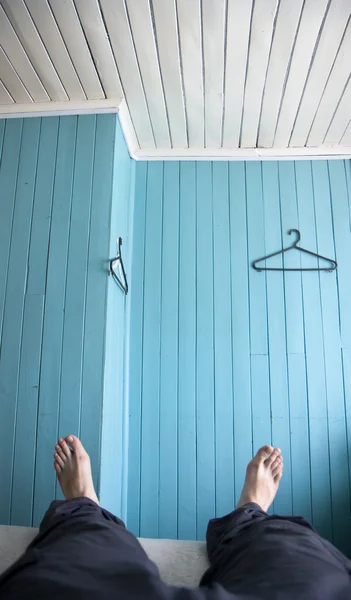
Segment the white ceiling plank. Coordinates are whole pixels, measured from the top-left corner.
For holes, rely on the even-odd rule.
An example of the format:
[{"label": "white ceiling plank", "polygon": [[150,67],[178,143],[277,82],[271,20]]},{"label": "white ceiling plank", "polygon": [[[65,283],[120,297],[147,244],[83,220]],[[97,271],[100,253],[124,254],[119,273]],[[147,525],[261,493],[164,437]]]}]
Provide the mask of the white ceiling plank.
[{"label": "white ceiling plank", "polygon": [[342,147],[347,146],[351,147],[351,118],[350,121],[347,127],[341,140]]},{"label": "white ceiling plank", "polygon": [[243,103],[247,64],[248,56],[248,49],[252,10],[252,1],[248,0],[244,2],[241,0],[229,0],[228,4],[227,23],[227,37],[226,58],[225,81],[224,113],[223,120],[223,137],[222,144],[224,148],[238,148],[239,146],[243,107]]},{"label": "white ceiling plank", "polygon": [[106,97],[110,98],[123,96],[122,89],[112,50],[105,28],[100,10],[99,5],[97,0],[75,0],[76,8],[95,62]]},{"label": "white ceiling plank", "polygon": [[[78,76],[76,72],[66,48],[63,40],[49,6],[46,0],[26,0],[27,7],[49,54],[53,62],[70,100],[84,100],[86,97]],[[8,0],[10,4],[13,0]]]},{"label": "white ceiling plank", "polygon": [[317,48],[316,52],[303,95],[289,145],[292,146],[304,146],[306,143],[310,127],[316,112],[331,70],[350,15],[350,0],[333,0],[328,11]]},{"label": "white ceiling plank", "polygon": [[4,84],[15,101],[19,103],[32,103],[33,101],[27,90],[23,84],[21,80],[11,64],[3,50],[0,45],[0,69],[1,77],[4,83]]},{"label": "white ceiling plank", "polygon": [[1,45],[6,54],[34,101],[46,101],[50,99],[45,89],[32,65],[27,56],[2,6],[0,4],[0,35]]},{"label": "white ceiling plank", "polygon": [[307,146],[317,146],[321,145],[331,122],[339,101],[347,84],[350,74],[350,59],[351,37],[351,22],[350,20],[331,73],[326,86],[311,128],[307,141]]},{"label": "white ceiling plank", "polygon": [[101,6],[116,61],[123,86],[123,90],[130,115],[138,142],[141,146],[155,148],[155,143],[146,101],[137,61],[129,24],[127,17],[125,5],[123,0],[101,0]]},{"label": "white ceiling plank", "polygon": [[163,89],[157,51],[148,0],[139,0],[136,4],[135,0],[131,0],[126,2],[137,58],[139,64],[148,107],[155,138],[156,147],[171,147],[170,133]]},{"label": "white ceiling plank", "polygon": [[204,69],[204,87],[205,109],[205,147],[220,148],[222,144],[223,118],[224,65],[225,49],[225,30],[226,0],[202,0],[202,34]]},{"label": "white ceiling plank", "polygon": [[274,141],[274,146],[279,147],[287,147],[290,139],[302,95],[313,57],[320,30],[328,5],[328,0],[306,0],[302,12],[299,29],[297,34],[290,67],[280,111]]},{"label": "white ceiling plank", "polygon": [[4,105],[13,104],[14,102],[13,98],[11,96],[1,80],[0,78],[0,105]]},{"label": "white ceiling plank", "polygon": [[166,2],[163,0],[152,0],[152,5],[153,9],[159,58],[170,126],[172,145],[179,148],[186,148],[188,145],[186,123],[186,116],[183,95],[179,51],[178,26],[175,0],[170,0]]},{"label": "white ceiling plank", "polygon": [[259,0],[255,2],[252,18],[250,40],[250,44],[248,54],[248,66],[244,97],[243,116],[241,137],[240,144],[241,147],[256,147],[257,141],[262,100],[273,34],[275,19],[279,3],[279,0]]},{"label": "white ceiling plank", "polygon": [[200,5],[199,0],[176,0],[178,19],[181,59],[187,120],[189,145],[191,147],[204,147],[204,101],[203,78],[202,52],[201,39],[201,24]]},{"label": "white ceiling plank", "polygon": [[351,119],[351,78],[350,78],[332,120],[329,128],[323,141],[323,145],[335,145],[340,143]]},{"label": "white ceiling plank", "polygon": [[69,54],[71,60],[78,75],[86,96],[89,100],[96,100],[106,98],[103,90],[90,53],[75,7],[72,0],[50,0],[49,3],[59,30]]},{"label": "white ceiling plank", "polygon": [[63,101],[68,100],[68,96],[66,92],[44,45],[33,22],[33,21],[23,0],[1,0],[1,3],[25,51],[42,82],[51,99],[52,100]]},{"label": "white ceiling plank", "polygon": [[273,39],[266,80],[263,97],[262,107],[259,127],[258,146],[268,148],[273,146],[275,131],[278,118],[280,105],[282,97],[292,51],[302,9],[304,0],[280,0],[275,29]]}]

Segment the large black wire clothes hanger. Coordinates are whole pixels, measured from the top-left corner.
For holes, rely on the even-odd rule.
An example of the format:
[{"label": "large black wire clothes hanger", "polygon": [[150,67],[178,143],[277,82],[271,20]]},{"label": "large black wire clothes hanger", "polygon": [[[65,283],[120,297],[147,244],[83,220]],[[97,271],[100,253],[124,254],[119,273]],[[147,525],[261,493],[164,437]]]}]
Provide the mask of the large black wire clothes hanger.
[{"label": "large black wire clothes hanger", "polygon": [[[303,248],[297,245],[301,238],[300,231],[297,229],[291,229],[287,232],[290,236],[293,232],[297,234],[297,238],[294,243],[290,246],[279,251],[270,254],[253,262],[252,266],[255,270],[260,271],[327,271],[331,272],[337,268],[337,263],[332,259],[327,258],[323,256]],[[325,267],[305,268],[296,268],[274,267],[265,267],[257,266],[258,264],[267,260],[273,257],[287,252],[292,249],[296,249],[304,253],[317,258],[318,259],[326,261],[330,263],[330,266]]]}]

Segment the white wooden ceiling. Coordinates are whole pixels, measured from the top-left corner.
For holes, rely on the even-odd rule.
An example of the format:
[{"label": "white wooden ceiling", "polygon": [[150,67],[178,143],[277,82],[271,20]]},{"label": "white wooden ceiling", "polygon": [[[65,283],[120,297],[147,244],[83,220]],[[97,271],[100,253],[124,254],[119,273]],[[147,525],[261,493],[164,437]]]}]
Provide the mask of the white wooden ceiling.
[{"label": "white wooden ceiling", "polygon": [[351,0],[0,0],[0,116],[40,112],[117,110],[122,100],[121,118],[131,152],[136,158],[183,157],[222,157],[351,154]]}]

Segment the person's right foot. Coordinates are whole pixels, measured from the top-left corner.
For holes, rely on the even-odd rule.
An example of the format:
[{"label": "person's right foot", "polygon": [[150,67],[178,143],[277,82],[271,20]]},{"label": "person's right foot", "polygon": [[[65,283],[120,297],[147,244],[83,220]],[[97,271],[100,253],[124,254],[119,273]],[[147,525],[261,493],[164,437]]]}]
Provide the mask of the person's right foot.
[{"label": "person's right foot", "polygon": [[245,481],[242,493],[238,503],[237,508],[248,503],[256,503],[266,512],[275,498],[283,472],[283,462],[280,449],[266,445],[259,449],[252,461],[248,464]]},{"label": "person's right foot", "polygon": [[70,499],[82,497],[86,497],[99,504],[99,501],[96,494],[92,478],[90,459],[79,439],[75,436],[69,435],[65,439],[60,438],[55,448],[54,460],[55,458],[54,466],[63,493],[66,499]]}]

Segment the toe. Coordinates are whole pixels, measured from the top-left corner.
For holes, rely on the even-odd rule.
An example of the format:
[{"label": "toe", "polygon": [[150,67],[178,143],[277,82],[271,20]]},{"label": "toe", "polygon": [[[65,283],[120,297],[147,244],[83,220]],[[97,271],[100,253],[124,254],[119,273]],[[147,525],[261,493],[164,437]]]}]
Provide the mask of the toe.
[{"label": "toe", "polygon": [[273,447],[269,445],[264,445],[266,446],[261,447],[256,454],[256,457],[254,458],[258,458],[260,462],[265,460],[271,455],[273,451]]},{"label": "toe", "polygon": [[69,457],[71,455],[71,451],[66,442],[65,439],[61,438],[60,437],[59,442],[58,442],[61,448],[61,449],[66,456],[67,457]]},{"label": "toe", "polygon": [[277,485],[278,484],[282,477],[283,473],[282,469],[281,471],[280,469],[277,474],[274,477],[274,481]]},{"label": "toe", "polygon": [[57,445],[55,447],[56,452],[64,462],[67,460],[67,456],[66,455],[62,449],[61,446]]},{"label": "toe", "polygon": [[278,455],[274,460],[271,466],[272,471],[281,464],[282,464],[282,456],[280,455]]},{"label": "toe", "polygon": [[284,465],[280,464],[278,465],[274,468],[272,468],[272,474],[274,478],[278,473],[283,471],[283,466]]},{"label": "toe", "polygon": [[60,456],[57,452],[54,454],[54,458],[57,463],[58,463],[62,470],[63,467],[64,469],[65,463],[64,461]]},{"label": "toe", "polygon": [[279,448],[274,448],[272,452],[268,458],[266,459],[265,464],[267,467],[271,467],[275,461],[278,456],[279,456],[281,452]]},{"label": "toe", "polygon": [[70,435],[65,438],[67,443],[70,445],[74,452],[78,455],[86,454],[86,452],[81,442],[77,437],[73,435]]},{"label": "toe", "polygon": [[63,471],[62,470],[59,464],[55,461],[54,464],[55,472],[56,470],[57,474],[59,474]]}]

